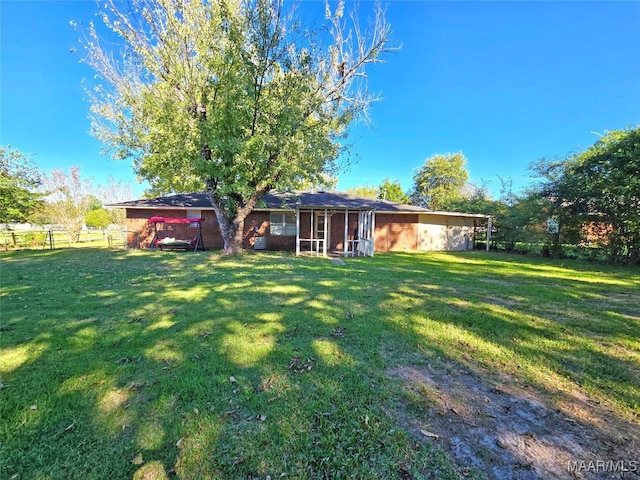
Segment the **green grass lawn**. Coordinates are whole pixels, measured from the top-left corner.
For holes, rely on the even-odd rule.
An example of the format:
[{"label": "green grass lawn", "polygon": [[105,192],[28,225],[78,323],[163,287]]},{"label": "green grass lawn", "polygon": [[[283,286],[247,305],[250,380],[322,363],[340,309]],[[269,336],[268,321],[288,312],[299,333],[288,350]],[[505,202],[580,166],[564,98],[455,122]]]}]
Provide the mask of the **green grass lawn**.
[{"label": "green grass lawn", "polygon": [[400,366],[446,368],[454,363],[485,379],[497,378],[535,390],[561,407],[578,390],[632,424],[640,423],[640,271],[634,269],[480,252],[449,254],[384,254],[347,260],[343,267],[321,258],[306,258],[274,253],[227,258],[207,252],[192,253],[86,250],[8,252],[0,254],[0,479],[84,479],[153,478],[154,468],[184,479],[213,478],[462,478],[462,471],[437,444],[418,438],[397,413],[413,400],[390,370]]}]

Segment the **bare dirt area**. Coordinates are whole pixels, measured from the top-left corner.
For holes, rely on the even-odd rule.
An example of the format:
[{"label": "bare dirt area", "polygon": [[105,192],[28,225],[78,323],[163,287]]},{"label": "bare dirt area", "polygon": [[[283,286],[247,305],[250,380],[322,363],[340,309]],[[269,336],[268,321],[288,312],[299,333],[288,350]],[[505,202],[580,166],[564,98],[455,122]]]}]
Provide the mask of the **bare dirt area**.
[{"label": "bare dirt area", "polygon": [[613,478],[640,479],[640,426],[620,418],[610,411],[580,393],[554,401],[531,388],[514,387],[511,382],[483,381],[476,374],[455,366],[422,368],[398,367],[389,372],[392,377],[402,379],[409,398],[416,408],[411,408],[407,404],[399,414],[420,441],[437,442],[447,451],[459,466],[463,474],[502,480],[547,479],[604,479]]}]

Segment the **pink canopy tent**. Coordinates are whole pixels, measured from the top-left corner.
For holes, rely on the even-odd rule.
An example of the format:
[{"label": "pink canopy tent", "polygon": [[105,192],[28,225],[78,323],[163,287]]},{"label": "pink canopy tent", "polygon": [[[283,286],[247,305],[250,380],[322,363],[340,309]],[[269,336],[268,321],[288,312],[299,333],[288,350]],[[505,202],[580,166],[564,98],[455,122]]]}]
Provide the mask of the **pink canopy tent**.
[{"label": "pink canopy tent", "polygon": [[[160,248],[161,250],[166,249],[180,249],[197,251],[200,247],[204,252],[204,245],[202,239],[202,232],[201,223],[205,221],[204,217],[194,218],[182,218],[155,216],[148,219],[148,222],[154,224],[154,236],[151,245],[151,249]],[[178,239],[170,237],[160,238],[157,226],[159,224],[189,224],[198,223],[198,234],[192,239]]]}]

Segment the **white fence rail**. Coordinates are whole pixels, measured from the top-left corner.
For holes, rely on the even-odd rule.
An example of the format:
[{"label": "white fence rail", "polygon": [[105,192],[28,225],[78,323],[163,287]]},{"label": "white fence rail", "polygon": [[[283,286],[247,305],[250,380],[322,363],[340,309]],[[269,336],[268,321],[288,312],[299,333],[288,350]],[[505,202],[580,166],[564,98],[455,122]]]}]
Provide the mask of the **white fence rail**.
[{"label": "white fence rail", "polygon": [[71,235],[66,231],[58,229],[51,229],[33,228],[29,229],[21,228],[6,228],[0,228],[0,250],[33,249],[46,249],[87,247],[100,248],[127,248],[127,232],[115,229],[83,229],[79,235],[78,241],[74,242]]}]

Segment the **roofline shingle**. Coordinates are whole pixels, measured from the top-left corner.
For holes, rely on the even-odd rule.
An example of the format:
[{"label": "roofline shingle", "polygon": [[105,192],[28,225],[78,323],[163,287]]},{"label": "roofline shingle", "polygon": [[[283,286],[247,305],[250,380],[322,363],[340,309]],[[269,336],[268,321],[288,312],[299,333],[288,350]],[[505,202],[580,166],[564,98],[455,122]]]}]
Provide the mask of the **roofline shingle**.
[{"label": "roofline shingle", "polygon": [[[262,211],[269,210],[289,210],[318,208],[323,209],[373,210],[379,213],[439,215],[459,216],[479,218],[488,218],[490,215],[434,211],[411,205],[402,204],[386,200],[361,197],[344,192],[330,191],[317,191],[313,192],[303,191],[288,192],[282,193],[273,191],[263,197],[254,210]],[[149,199],[143,199],[106,205],[111,208],[164,209],[188,209],[213,210],[209,195],[203,192],[170,195]]]}]

